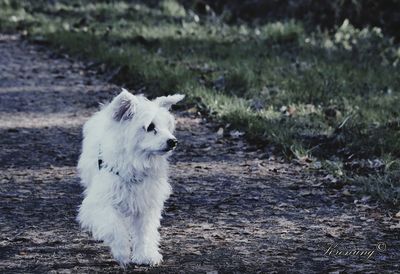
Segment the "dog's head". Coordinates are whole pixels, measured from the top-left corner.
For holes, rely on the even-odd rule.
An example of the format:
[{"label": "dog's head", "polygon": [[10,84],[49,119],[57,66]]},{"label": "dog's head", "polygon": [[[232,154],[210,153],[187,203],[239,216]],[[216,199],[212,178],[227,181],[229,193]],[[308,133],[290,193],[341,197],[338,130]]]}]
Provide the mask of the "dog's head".
[{"label": "dog's head", "polygon": [[177,146],[177,138],[173,135],[175,128],[175,119],[169,111],[170,107],[183,99],[184,95],[179,94],[159,97],[151,101],[141,95],[136,96],[123,89],[121,93],[113,99],[110,105],[111,115],[114,126],[118,128],[118,131],[122,139],[120,145],[124,146],[124,151],[129,154],[133,155],[138,153],[142,155],[150,156],[161,155],[168,155]]}]

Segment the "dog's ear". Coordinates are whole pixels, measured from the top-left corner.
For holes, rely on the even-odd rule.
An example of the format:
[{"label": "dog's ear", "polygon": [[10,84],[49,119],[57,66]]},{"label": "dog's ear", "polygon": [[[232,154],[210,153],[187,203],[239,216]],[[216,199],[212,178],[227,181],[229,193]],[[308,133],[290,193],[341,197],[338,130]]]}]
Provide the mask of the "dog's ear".
[{"label": "dog's ear", "polygon": [[131,120],[134,115],[137,103],[137,98],[132,94],[125,89],[122,89],[121,93],[113,99],[112,104],[111,102],[113,109],[113,119],[119,122],[127,120]]},{"label": "dog's ear", "polygon": [[183,99],[184,99],[185,95],[177,94],[173,95],[167,96],[162,96],[155,99],[154,102],[158,104],[161,107],[163,107],[167,109],[170,109],[171,106],[177,103]]}]

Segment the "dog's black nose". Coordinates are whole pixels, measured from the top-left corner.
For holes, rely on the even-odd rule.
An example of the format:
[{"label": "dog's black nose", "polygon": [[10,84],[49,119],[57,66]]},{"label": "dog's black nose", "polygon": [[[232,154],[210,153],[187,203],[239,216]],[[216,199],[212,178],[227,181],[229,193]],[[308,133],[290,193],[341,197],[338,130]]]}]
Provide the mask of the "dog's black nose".
[{"label": "dog's black nose", "polygon": [[167,146],[169,150],[170,148],[170,150],[176,147],[178,142],[177,139],[168,139],[167,142]]}]

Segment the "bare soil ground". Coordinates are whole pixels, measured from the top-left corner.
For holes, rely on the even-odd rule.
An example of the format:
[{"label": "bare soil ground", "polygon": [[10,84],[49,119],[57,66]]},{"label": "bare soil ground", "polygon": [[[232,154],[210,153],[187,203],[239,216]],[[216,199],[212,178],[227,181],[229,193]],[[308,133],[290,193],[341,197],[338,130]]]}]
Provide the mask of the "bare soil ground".
[{"label": "bare soil ground", "polygon": [[[391,217],[395,211],[349,195],[351,188],[333,187],[329,177],[311,173],[300,163],[288,163],[270,153],[268,148],[256,148],[238,136],[220,136],[217,125],[190,111],[179,111],[177,115],[179,147],[171,160],[171,183],[175,191],[166,205],[161,231],[164,262],[160,267],[129,266],[125,272],[176,273],[229,273],[344,272],[395,272],[400,269],[400,245],[398,219]],[[117,92],[114,86],[103,81],[86,64],[52,52],[41,46],[28,44],[17,37],[1,35],[0,41],[0,273],[19,273],[120,272],[124,271],[111,259],[107,248],[80,230],[75,220],[78,206],[82,199],[82,189],[79,185],[75,167],[79,155],[82,125],[97,108],[98,102],[110,99]],[[326,254],[327,248],[333,244],[342,251],[361,250],[374,251],[370,258],[333,253]]]}]

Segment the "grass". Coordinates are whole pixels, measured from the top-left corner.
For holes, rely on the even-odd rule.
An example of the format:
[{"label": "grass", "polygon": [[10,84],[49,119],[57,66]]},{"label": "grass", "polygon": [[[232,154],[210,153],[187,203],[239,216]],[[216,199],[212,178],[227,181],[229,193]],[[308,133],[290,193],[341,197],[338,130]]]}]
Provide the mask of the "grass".
[{"label": "grass", "polygon": [[[400,126],[398,102],[400,98],[400,76],[399,72],[400,48],[390,39],[374,28],[359,30],[346,21],[338,28],[329,32],[323,32],[317,29],[311,33],[298,21],[273,22],[262,25],[235,24],[231,25],[225,24],[221,18],[212,15],[199,16],[172,0],[161,1],[157,4],[148,4],[144,1],[125,2],[121,1],[96,2],[84,1],[58,1],[51,4],[44,2],[0,0],[0,30],[5,31],[19,31],[32,40],[47,40],[51,45],[75,55],[105,64],[113,73],[112,81],[122,84],[130,88],[143,89],[151,96],[183,91],[188,97],[188,102],[197,103],[201,109],[238,129],[246,132],[246,136],[259,142],[275,144],[288,158],[308,157],[313,160],[337,161],[341,164],[356,160],[392,158],[398,160],[400,156]],[[369,175],[348,169],[344,174],[362,185],[367,193],[384,193],[376,197],[397,205],[398,198],[392,197],[399,187],[391,183],[392,174],[375,170]],[[395,187],[396,191],[378,191],[377,185],[382,189],[390,189],[389,185]]]}]

